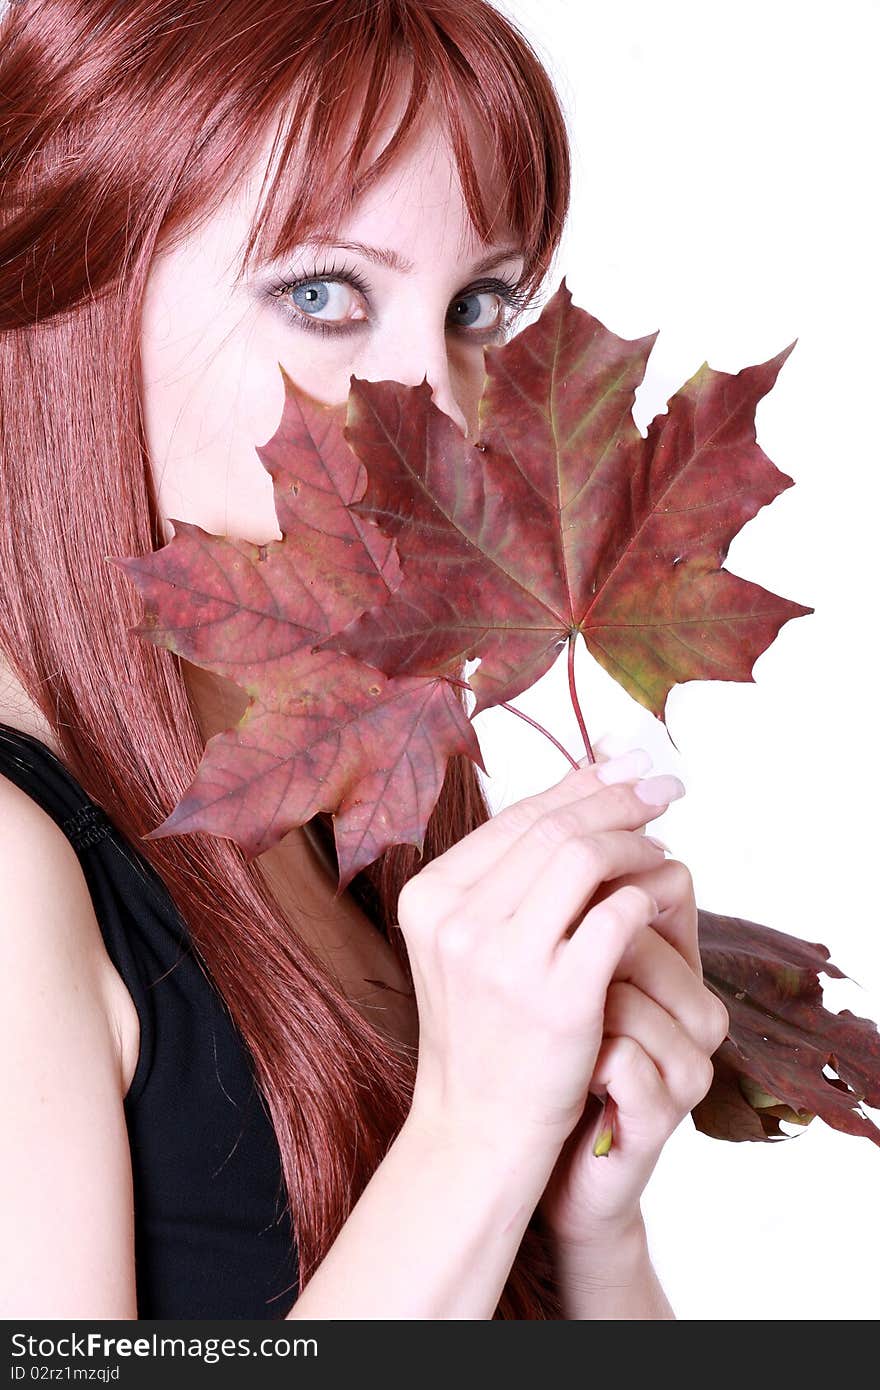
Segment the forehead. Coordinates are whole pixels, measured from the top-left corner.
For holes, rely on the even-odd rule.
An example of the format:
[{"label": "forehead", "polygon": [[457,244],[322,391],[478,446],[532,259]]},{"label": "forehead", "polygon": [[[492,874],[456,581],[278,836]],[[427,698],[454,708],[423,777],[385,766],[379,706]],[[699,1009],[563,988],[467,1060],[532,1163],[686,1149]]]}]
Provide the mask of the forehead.
[{"label": "forehead", "polygon": [[[346,207],[345,214],[303,223],[298,241],[329,241],[335,236],[383,244],[425,242],[426,252],[472,259],[480,250],[517,241],[506,220],[495,145],[489,133],[466,104],[460,110],[481,195],[493,213],[488,240],[481,239],[473,223],[464,195],[452,137],[439,103],[433,98],[422,105],[416,121],[384,170]],[[303,204],[302,187],[319,202],[347,186],[343,171],[359,114],[355,110],[344,123],[335,149],[320,159],[310,152],[308,131],[293,138],[288,158],[283,160],[286,111],[282,111],[221,211],[225,225],[240,238],[236,249],[240,260],[249,233],[272,191],[274,202],[260,248],[268,251],[286,209]],[[403,115],[406,93],[399,80],[375,121],[358,166],[359,171],[368,170],[390,142]]]}]

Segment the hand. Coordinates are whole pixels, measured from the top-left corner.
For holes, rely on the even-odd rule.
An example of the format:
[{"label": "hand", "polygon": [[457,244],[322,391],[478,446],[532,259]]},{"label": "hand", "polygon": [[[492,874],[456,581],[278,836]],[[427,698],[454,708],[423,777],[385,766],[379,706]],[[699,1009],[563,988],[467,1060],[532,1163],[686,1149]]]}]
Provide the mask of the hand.
[{"label": "hand", "polygon": [[[596,898],[612,895],[621,884],[638,883],[656,898],[660,911],[647,928],[635,936],[620,958],[607,992],[602,1042],[590,1082],[591,1099],[564,1146],[538,1208],[550,1234],[569,1251],[601,1252],[603,1261],[613,1257],[614,1245],[640,1224],[640,1197],[667,1139],[708,1090],[713,1076],[711,1057],[728,1033],[729,1018],[723,1003],[704,986],[697,936],[697,909],[690,872],[683,863],[670,860],[636,875],[631,873],[604,883]],[[593,1150],[599,1126],[604,1093],[614,1102],[614,1143],[609,1155],[595,1158]]]},{"label": "hand", "polygon": [[[657,912],[657,904],[643,887],[621,880],[664,865],[663,852],[637,832],[679,793],[669,777],[638,781],[650,759],[617,768],[622,780],[607,786],[610,769],[585,764],[547,791],[508,806],[409,879],[398,898],[398,915],[408,948],[420,1021],[419,1056],[412,1110],[437,1133],[438,1142],[474,1141],[523,1166],[523,1200],[538,1201],[562,1146],[582,1115],[602,1038],[606,993],[620,960]],[[601,884],[609,878],[621,878],[620,884],[587,910]],[[636,785],[661,791],[656,804],[649,804],[636,795]],[[540,1186],[531,1185],[540,1168]]]}]

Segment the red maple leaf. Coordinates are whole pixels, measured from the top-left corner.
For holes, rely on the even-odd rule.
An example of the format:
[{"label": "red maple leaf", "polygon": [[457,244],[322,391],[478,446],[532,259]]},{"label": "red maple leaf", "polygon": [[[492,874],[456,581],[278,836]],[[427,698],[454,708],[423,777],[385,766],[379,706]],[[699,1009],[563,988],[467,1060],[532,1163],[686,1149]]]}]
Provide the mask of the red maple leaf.
[{"label": "red maple leaf", "polygon": [[469,441],[432,402],[430,388],[352,380],[346,436],[367,469],[367,491],[350,509],[396,539],[404,578],[390,595],[319,645],[369,661],[390,675],[455,675],[465,660],[482,659],[469,684],[477,696],[471,717],[528,689],[554,664],[564,640],[581,632],[590,652],[632,696],[661,719],[671,686],[692,679],[752,680],[751,667],[787,620],[814,612],[721,569],[731,540],[747,520],[794,482],[773,465],[755,441],[755,404],[772,386],[794,343],[769,362],[730,375],[702,365],[641,437],[631,411],[656,334],[632,342],[619,338],[571,302],[564,280],[538,321],[503,347],[488,348],[478,441]]},{"label": "red maple leaf", "polygon": [[283,539],[262,545],[210,534],[198,526],[172,518],[176,534],[162,550],[146,556],[113,560],[135,581],[145,601],[146,618],[133,632],[239,684],[253,699],[236,727],[211,738],[191,786],[168,818],[145,838],[200,830],[232,838],[253,859],[321,811],[333,812],[341,894],[357,872],[395,842],[423,843],[425,826],[442,788],[448,757],[465,752],[485,771],[475,732],[453,687],[446,681],[406,677],[390,679],[373,667],[338,653],[312,654],[315,641],[400,583],[395,546],[371,522],[358,519],[347,507],[364,490],[364,470],[343,440],[341,411],[325,407],[298,392],[284,373],[287,398],[282,421],[271,442],[258,451],[274,481],[276,508]]}]

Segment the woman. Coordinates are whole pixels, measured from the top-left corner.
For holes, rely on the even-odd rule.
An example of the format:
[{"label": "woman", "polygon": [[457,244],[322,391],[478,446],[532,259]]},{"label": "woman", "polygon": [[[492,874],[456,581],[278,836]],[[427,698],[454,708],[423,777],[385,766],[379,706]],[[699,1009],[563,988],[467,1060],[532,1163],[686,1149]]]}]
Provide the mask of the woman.
[{"label": "woman", "polygon": [[[524,39],[485,2],[194,0],[33,0],[7,12],[0,61],[4,181],[0,235],[0,471],[3,698],[0,889],[4,961],[3,1056],[17,1119],[0,1184],[17,1237],[17,1282],[6,1296],[6,1317],[572,1318],[673,1316],[650,1265],[638,1200],[667,1136],[707,1090],[727,1014],[701,982],[691,875],[640,832],[684,788],[672,778],[643,778],[647,757],[579,770],[492,818],[471,762],[453,759],[419,859],[413,845],[393,846],[337,900],[326,813],[250,865],[232,841],[206,836],[141,839],[168,815],[193,777],[207,738],[239,720],[245,693],[127,632],[141,617],[130,583],[105,557],[148,553],[170,539],[174,517],[261,543],[279,536],[270,479],[253,451],[276,431],[284,396],[279,366],[317,399],[344,401],[350,377],[430,383],[438,406],[472,430],[486,343],[501,341],[545,280],[567,210],[569,165],[564,126],[551,83]],[[596,1110],[588,1091],[616,1102],[615,1148],[595,1159]]]}]

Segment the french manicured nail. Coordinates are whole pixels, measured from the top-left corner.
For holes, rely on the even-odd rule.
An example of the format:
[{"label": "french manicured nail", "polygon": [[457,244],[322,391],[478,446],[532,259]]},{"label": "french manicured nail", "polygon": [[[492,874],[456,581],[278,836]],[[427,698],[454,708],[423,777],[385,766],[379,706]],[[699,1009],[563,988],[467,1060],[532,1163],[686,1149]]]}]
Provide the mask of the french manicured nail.
[{"label": "french manicured nail", "polygon": [[670,846],[669,846],[659,838],[651,835],[645,835],[645,839],[650,843],[665,852],[671,852]]},{"label": "french manicured nail", "polygon": [[654,806],[664,804],[681,797],[685,794],[685,786],[676,776],[663,774],[640,782],[634,787],[635,795],[645,803]]},{"label": "french manicured nail", "polygon": [[652,767],[652,759],[646,750],[639,748],[627,752],[608,761],[595,765],[597,777],[606,785],[639,778]]}]

